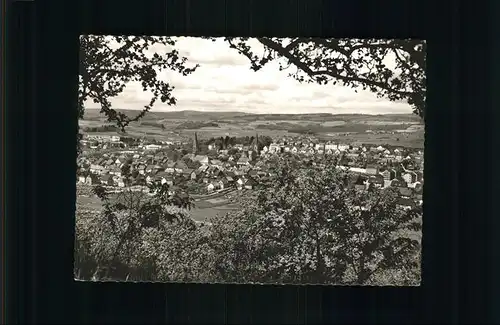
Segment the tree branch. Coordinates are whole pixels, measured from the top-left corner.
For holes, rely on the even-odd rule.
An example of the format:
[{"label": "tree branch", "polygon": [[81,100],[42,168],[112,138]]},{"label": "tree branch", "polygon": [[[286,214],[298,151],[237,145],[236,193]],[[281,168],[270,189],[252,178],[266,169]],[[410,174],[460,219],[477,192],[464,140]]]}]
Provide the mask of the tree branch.
[{"label": "tree branch", "polygon": [[393,93],[404,96],[409,96],[413,94],[412,92],[397,90],[388,86],[386,83],[379,82],[356,76],[344,76],[339,73],[336,68],[331,67],[330,69],[320,70],[314,71],[306,64],[279,44],[269,39],[265,38],[259,38],[258,40],[264,45],[274,50],[284,57],[311,77],[326,75],[331,77],[337,79],[347,82],[355,82],[364,84],[376,87],[387,90]]}]

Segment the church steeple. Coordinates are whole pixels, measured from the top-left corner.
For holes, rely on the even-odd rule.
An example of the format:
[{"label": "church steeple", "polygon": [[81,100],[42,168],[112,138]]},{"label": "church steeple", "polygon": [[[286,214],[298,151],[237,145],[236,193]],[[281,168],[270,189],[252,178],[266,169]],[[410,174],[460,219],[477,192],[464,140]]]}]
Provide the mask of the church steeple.
[{"label": "church steeple", "polygon": [[199,149],[198,144],[197,132],[194,132],[193,149],[193,154],[197,154]]},{"label": "church steeple", "polygon": [[257,132],[255,137],[254,144],[254,148],[253,148],[256,153],[259,153],[259,145],[258,134]]}]

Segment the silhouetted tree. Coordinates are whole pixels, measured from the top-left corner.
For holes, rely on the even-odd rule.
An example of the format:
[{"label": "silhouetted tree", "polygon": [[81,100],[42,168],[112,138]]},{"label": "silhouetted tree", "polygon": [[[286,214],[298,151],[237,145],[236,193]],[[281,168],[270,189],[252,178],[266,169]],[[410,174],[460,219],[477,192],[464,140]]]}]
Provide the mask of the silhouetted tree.
[{"label": "silhouetted tree", "polygon": [[261,149],[265,146],[269,147],[270,143],[271,145],[273,141],[271,137],[269,136],[260,136],[259,134],[259,149]]}]

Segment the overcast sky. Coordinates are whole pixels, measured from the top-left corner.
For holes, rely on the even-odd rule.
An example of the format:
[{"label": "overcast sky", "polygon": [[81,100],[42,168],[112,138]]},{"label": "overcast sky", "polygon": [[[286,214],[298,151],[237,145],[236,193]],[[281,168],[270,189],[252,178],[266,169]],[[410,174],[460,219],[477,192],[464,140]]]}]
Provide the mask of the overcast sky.
[{"label": "overcast sky", "polygon": [[[256,72],[250,69],[249,60],[230,48],[220,38],[216,42],[192,37],[177,38],[176,49],[193,64],[197,63],[201,66],[188,77],[171,71],[162,71],[159,76],[176,87],[173,93],[177,100],[177,106],[170,106],[157,102],[152,111],[196,110],[203,111],[240,111],[250,113],[323,113],[343,114],[348,113],[371,114],[391,114],[412,113],[411,107],[405,103],[397,103],[377,98],[372,92],[360,90],[357,93],[349,87],[329,85],[302,84],[287,75],[288,71],[279,71],[277,63],[273,62]],[[141,109],[151,98],[150,93],[144,92],[138,83],[130,83],[121,95],[113,99],[112,103],[115,108],[132,109]],[[154,48],[158,53],[168,50],[161,45]],[[85,105],[89,108],[98,108],[91,101]],[[387,62],[389,66],[395,64]]]}]

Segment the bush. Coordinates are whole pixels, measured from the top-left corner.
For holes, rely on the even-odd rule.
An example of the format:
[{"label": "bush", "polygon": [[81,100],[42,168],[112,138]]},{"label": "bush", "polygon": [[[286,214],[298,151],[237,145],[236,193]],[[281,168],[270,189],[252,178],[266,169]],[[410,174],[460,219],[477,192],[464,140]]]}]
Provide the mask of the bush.
[{"label": "bush", "polygon": [[[194,279],[211,279],[203,274],[207,269],[203,264],[206,259],[203,258],[204,246],[202,234],[192,221],[185,216],[175,221],[169,221],[162,219],[157,227],[143,227],[132,236],[127,235],[128,219],[124,213],[118,217],[113,227],[101,214],[80,216],[77,220],[75,255],[75,277],[82,279],[152,281],[188,281]],[[180,216],[183,212],[170,210],[170,212]]]}]

